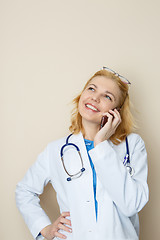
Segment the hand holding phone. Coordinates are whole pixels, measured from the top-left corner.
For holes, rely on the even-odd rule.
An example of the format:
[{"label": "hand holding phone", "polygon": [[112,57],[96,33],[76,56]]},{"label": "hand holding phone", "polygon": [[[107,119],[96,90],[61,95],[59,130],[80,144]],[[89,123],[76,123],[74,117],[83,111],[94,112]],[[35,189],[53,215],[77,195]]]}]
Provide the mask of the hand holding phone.
[{"label": "hand holding phone", "polygon": [[[107,121],[108,121],[108,117],[106,115],[103,116],[101,120],[101,123],[100,123],[100,129],[99,130],[106,124]],[[120,112],[120,108],[116,108]],[[114,109],[113,110],[114,111]],[[110,113],[111,114],[111,113]],[[113,115],[113,114],[112,114]],[[114,116],[113,116],[114,117]]]}]

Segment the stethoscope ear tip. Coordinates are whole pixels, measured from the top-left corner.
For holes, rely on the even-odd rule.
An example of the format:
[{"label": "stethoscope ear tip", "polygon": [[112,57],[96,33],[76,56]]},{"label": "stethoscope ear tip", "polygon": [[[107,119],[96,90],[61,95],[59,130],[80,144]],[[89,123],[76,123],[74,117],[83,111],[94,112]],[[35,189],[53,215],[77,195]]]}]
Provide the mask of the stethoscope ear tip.
[{"label": "stethoscope ear tip", "polygon": [[[67,181],[71,181],[72,179],[72,177],[68,177],[67,180]],[[85,171],[85,168],[84,167],[79,171],[83,172]],[[79,172],[79,173],[80,173],[81,172]]]},{"label": "stethoscope ear tip", "polygon": [[71,181],[71,180],[70,176],[68,179],[67,177],[67,181]]}]

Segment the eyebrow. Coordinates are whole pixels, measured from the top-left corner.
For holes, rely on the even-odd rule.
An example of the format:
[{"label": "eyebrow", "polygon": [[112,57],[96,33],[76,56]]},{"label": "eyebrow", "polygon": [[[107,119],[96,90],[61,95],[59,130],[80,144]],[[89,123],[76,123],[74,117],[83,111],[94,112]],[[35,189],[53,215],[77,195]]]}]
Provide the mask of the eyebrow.
[{"label": "eyebrow", "polygon": [[[116,98],[114,94],[108,91],[105,91],[105,93],[111,94],[113,97],[115,101],[116,99]],[[94,84],[90,84],[87,86],[92,85],[94,85],[96,89],[98,87]]]}]

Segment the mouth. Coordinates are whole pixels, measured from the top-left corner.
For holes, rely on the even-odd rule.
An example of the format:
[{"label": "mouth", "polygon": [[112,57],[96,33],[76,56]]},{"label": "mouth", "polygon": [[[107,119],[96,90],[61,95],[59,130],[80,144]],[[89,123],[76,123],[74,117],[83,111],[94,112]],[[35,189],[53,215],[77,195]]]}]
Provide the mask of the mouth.
[{"label": "mouth", "polygon": [[99,109],[98,109],[94,106],[91,104],[87,103],[86,105],[85,103],[85,107],[88,109],[93,111],[94,112],[100,112]]}]

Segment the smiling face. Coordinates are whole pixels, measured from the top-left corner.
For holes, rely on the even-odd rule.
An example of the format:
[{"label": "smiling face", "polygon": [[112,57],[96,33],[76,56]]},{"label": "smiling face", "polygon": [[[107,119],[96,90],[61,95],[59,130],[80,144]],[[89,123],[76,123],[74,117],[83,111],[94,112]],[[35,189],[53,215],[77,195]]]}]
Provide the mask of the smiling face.
[{"label": "smiling face", "polygon": [[91,122],[99,125],[102,117],[102,114],[107,112],[111,109],[113,109],[119,106],[120,97],[121,93],[119,88],[117,84],[111,79],[108,78],[104,76],[96,76],[91,80],[82,94],[79,101],[78,108],[79,112],[82,117],[82,124],[84,121]]}]

